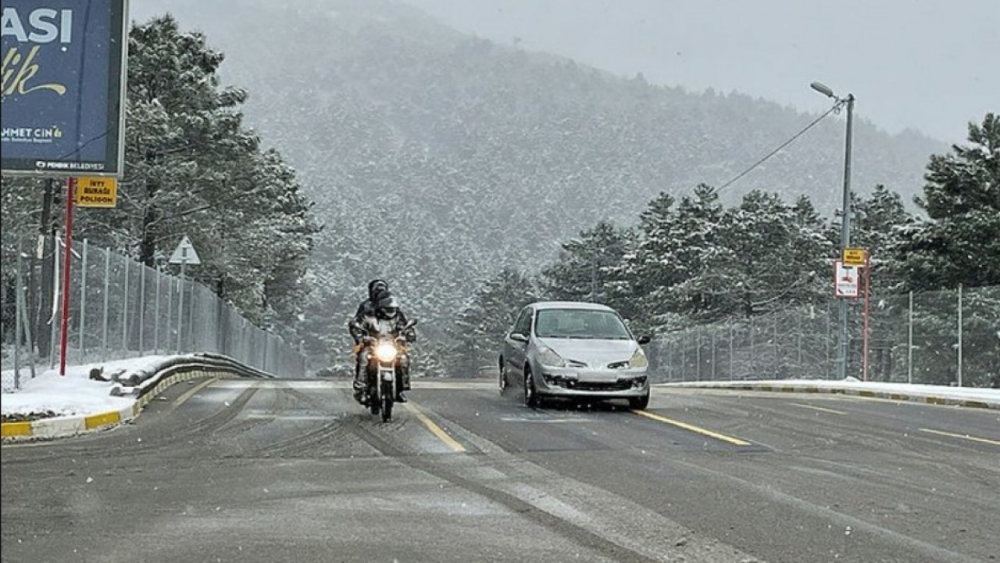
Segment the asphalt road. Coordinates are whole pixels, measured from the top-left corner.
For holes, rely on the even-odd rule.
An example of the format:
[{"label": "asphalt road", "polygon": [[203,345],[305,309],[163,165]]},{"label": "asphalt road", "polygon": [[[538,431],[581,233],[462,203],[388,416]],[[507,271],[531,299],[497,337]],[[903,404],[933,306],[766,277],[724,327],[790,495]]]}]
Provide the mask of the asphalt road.
[{"label": "asphalt road", "polygon": [[2,448],[2,562],[436,562],[813,562],[904,563],[1000,560],[1000,412],[846,397],[691,390],[656,390],[647,416],[614,407],[526,409],[515,396],[501,398],[491,382],[416,382],[409,408],[400,408],[394,421],[383,425],[353,403],[342,381],[202,381],[175,386],[149,407],[135,424],[100,434],[55,442],[8,446]]}]

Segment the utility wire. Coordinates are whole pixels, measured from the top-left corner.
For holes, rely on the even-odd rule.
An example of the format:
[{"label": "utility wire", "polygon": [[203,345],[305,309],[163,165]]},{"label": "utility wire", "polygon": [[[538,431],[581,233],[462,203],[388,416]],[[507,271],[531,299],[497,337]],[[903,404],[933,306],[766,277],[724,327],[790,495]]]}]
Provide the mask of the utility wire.
[{"label": "utility wire", "polygon": [[717,193],[722,191],[748,174],[773,156],[792,143],[825,118],[832,113],[838,112],[843,104],[843,101],[838,101],[837,103],[793,136],[745,170],[725,183],[716,190]]}]

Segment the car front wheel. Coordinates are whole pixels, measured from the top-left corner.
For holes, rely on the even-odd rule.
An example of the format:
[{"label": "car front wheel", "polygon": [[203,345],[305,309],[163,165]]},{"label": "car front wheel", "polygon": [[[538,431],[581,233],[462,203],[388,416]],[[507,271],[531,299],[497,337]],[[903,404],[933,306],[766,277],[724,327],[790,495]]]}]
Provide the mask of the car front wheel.
[{"label": "car front wheel", "polygon": [[648,407],[650,398],[649,391],[646,394],[640,397],[630,398],[629,403],[630,408],[634,410],[644,410]]},{"label": "car front wheel", "polygon": [[525,369],[524,394],[524,405],[530,408],[536,408],[539,403],[532,373],[529,369]]},{"label": "car front wheel", "polygon": [[499,391],[501,395],[505,395],[508,390],[508,380],[506,370],[506,365],[501,359],[498,380],[498,385]]}]

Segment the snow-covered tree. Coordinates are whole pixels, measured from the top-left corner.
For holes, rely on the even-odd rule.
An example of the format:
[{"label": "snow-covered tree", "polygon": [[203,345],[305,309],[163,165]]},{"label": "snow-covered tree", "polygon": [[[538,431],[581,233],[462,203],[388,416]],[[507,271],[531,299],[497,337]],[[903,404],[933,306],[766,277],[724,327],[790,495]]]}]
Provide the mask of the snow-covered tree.
[{"label": "snow-covered tree", "polygon": [[592,228],[581,232],[578,237],[562,244],[562,251],[558,260],[542,272],[541,279],[542,292],[546,297],[554,300],[589,301],[615,306],[613,292],[616,270],[622,266],[625,256],[634,248],[634,236],[631,230],[618,227],[607,221],[602,221]]},{"label": "snow-covered tree", "polygon": [[451,361],[448,374],[454,377],[472,377],[481,366],[495,366],[503,337],[510,328],[516,316],[524,306],[538,299],[538,292],[530,278],[512,268],[505,268],[480,287],[475,295],[461,312],[454,326],[449,332],[451,336]]},{"label": "snow-covered tree", "polygon": [[906,277],[909,287],[916,289],[946,287],[953,288],[961,284],[967,287],[1000,285],[1000,115],[988,113],[981,124],[969,123],[968,146],[955,145],[949,154],[932,156],[925,175],[924,196],[915,201],[927,213],[928,221],[908,231],[897,251],[900,255],[902,274]]}]

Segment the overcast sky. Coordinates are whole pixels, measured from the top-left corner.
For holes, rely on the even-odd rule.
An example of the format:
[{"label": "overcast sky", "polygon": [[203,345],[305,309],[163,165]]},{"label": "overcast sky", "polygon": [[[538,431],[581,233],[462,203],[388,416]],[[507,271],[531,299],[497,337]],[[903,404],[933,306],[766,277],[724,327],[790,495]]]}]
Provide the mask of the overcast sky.
[{"label": "overcast sky", "polygon": [[965,142],[968,121],[980,122],[987,111],[1000,112],[1000,0],[406,0],[458,29],[510,45],[516,38],[525,49],[551,52],[627,76],[641,71],[648,81],[700,90],[710,86],[722,92],[735,90],[807,111],[824,111],[830,103],[808,87],[814,79],[826,83],[839,94],[854,93],[857,98],[856,112],[892,134],[910,128],[947,142]]}]

